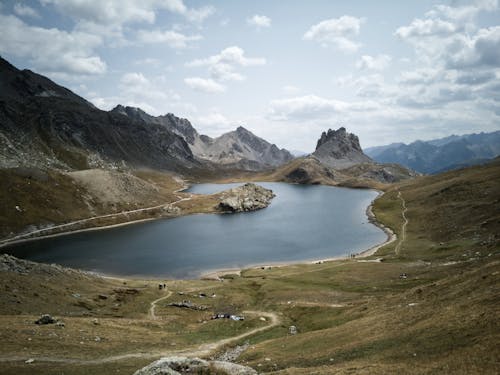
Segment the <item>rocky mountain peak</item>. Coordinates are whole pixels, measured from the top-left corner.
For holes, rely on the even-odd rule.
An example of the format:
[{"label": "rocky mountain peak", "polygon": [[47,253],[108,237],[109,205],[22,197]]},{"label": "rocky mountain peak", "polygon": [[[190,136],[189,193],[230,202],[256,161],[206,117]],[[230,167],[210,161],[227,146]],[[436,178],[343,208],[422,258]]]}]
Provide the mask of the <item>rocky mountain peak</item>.
[{"label": "rocky mountain peak", "polygon": [[333,142],[344,145],[348,148],[351,148],[358,151],[363,152],[359,143],[359,138],[354,134],[347,132],[345,127],[341,127],[337,130],[328,129],[328,132],[323,132],[320,138],[317,143],[316,150],[317,150],[324,144],[328,142]]},{"label": "rocky mountain peak", "polygon": [[323,163],[331,167],[339,169],[347,168],[356,164],[373,162],[368,156],[364,154],[359,143],[359,138],[354,134],[346,132],[348,131],[343,127],[336,130],[328,129],[328,131],[322,133],[320,138],[317,143],[316,149],[313,155]]}]

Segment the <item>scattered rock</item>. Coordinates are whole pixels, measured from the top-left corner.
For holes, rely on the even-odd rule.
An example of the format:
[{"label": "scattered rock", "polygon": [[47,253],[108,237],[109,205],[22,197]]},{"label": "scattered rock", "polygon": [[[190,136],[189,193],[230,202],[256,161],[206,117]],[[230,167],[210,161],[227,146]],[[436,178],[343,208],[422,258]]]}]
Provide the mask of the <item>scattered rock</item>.
[{"label": "scattered rock", "polygon": [[245,185],[231,189],[222,193],[222,199],[218,206],[219,209],[226,212],[240,212],[258,210],[267,207],[270,203],[271,199],[276,195],[272,192],[273,191],[252,183],[247,183]]},{"label": "scattered rock", "polygon": [[61,321],[57,321],[56,324],[56,326],[63,328],[65,327],[65,323]]},{"label": "scattered rock", "polygon": [[56,323],[56,320],[48,314],[43,314],[39,319],[35,321],[35,324],[41,325],[52,324]]},{"label": "scattered rock", "polygon": [[235,347],[227,350],[223,353],[217,356],[215,360],[222,361],[227,361],[231,362],[236,360],[249,346],[249,345],[248,341],[246,343],[242,345],[238,345]]},{"label": "scattered rock", "polygon": [[34,362],[36,360],[32,358],[29,359],[28,358],[25,362],[26,364],[30,364]]},{"label": "scattered rock", "polygon": [[99,294],[98,297],[98,299],[103,300],[109,299],[108,298],[108,296],[103,294]]},{"label": "scattered rock", "polygon": [[98,319],[96,318],[95,317],[92,321],[93,324],[96,325],[100,325],[100,323]]},{"label": "scattered rock", "polygon": [[219,361],[208,361],[197,358],[177,357],[167,357],[156,361],[145,367],[135,372],[134,375],[170,375],[193,374],[204,374],[208,375],[213,374],[224,373],[236,375],[257,375],[257,372],[251,368],[229,362]]},{"label": "scattered rock", "polygon": [[208,307],[207,306],[197,305],[193,304],[191,301],[187,300],[180,302],[173,302],[167,305],[170,306],[175,307],[184,308],[201,311],[204,311],[208,309]]}]

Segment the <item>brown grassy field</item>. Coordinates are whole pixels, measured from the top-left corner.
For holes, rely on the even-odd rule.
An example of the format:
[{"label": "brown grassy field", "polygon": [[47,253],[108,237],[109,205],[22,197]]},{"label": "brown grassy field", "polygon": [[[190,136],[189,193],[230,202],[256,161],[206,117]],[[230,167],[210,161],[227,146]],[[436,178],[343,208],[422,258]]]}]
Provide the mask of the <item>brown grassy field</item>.
[{"label": "brown grassy field", "polygon": [[[44,266],[23,274],[0,271],[1,304],[0,313],[2,349],[0,373],[7,374],[92,374],[130,373],[164,354],[188,350],[194,354],[201,344],[235,336],[256,327],[264,327],[270,322],[251,315],[245,322],[211,321],[209,316],[218,310],[239,313],[250,310],[275,313],[281,321],[278,325],[240,340],[250,346],[237,360],[264,373],[279,374],[312,374],[353,373],[370,374],[409,373],[497,374],[500,363],[499,341],[500,271],[500,160],[486,165],[420,178],[393,186],[375,202],[374,211],[378,219],[398,233],[398,241],[384,247],[370,258],[244,270],[241,274],[227,277],[223,282],[203,280],[166,281],[171,295],[156,304],[157,321],[147,317],[151,302],[167,295],[157,287],[158,281],[108,279],[71,271],[55,271]],[[50,313],[63,320],[66,327],[34,325],[33,321],[42,313]],[[207,306],[207,310],[199,311],[169,307],[167,303],[184,299]],[[408,222],[402,244],[403,206],[398,191],[405,202]],[[196,209],[195,200],[181,202],[192,209]],[[296,325],[299,334],[289,335],[290,325]],[[199,298],[201,292],[210,295],[215,292],[216,298]],[[30,364],[24,363],[29,357],[36,360]],[[225,349],[217,348],[211,357]],[[239,342],[232,342],[225,346],[232,347]],[[399,254],[394,253],[399,243]],[[367,262],[379,258],[383,261]]]}]

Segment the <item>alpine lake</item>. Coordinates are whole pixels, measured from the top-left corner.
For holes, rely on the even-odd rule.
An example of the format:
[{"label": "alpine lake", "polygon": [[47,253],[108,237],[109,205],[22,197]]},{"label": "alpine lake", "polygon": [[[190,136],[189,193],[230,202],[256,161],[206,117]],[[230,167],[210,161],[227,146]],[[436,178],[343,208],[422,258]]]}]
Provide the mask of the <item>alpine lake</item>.
[{"label": "alpine lake", "polygon": [[[53,263],[109,275],[136,277],[151,277],[185,279],[196,278],[209,271],[255,266],[302,262],[346,256],[363,251],[385,241],[387,236],[380,228],[368,222],[366,209],[378,194],[374,190],[341,188],[315,185],[297,185],[282,183],[258,183],[277,194],[268,207],[259,211],[231,214],[201,214],[144,222],[102,230],[89,231],[40,239],[10,246],[3,251],[21,258],[46,263]],[[197,194],[209,194],[228,189],[242,184],[198,184],[186,191]]]}]

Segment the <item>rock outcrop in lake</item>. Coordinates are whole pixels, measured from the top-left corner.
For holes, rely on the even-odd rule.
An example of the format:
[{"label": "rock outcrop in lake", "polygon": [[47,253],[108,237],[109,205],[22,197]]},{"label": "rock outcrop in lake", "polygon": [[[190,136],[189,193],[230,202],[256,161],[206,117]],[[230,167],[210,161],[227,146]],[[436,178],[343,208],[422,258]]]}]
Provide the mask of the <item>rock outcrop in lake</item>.
[{"label": "rock outcrop in lake", "polygon": [[208,361],[198,358],[176,357],[166,357],[156,361],[145,367],[135,372],[134,375],[170,375],[193,374],[204,374],[208,375],[213,374],[252,375],[257,375],[257,371],[249,367],[236,364],[230,362],[218,361]]},{"label": "rock outcrop in lake", "polygon": [[243,185],[226,191],[221,194],[221,201],[218,206],[219,210],[226,212],[237,212],[252,211],[264,208],[268,206],[275,195],[272,190],[263,187],[252,183],[247,183]]}]

